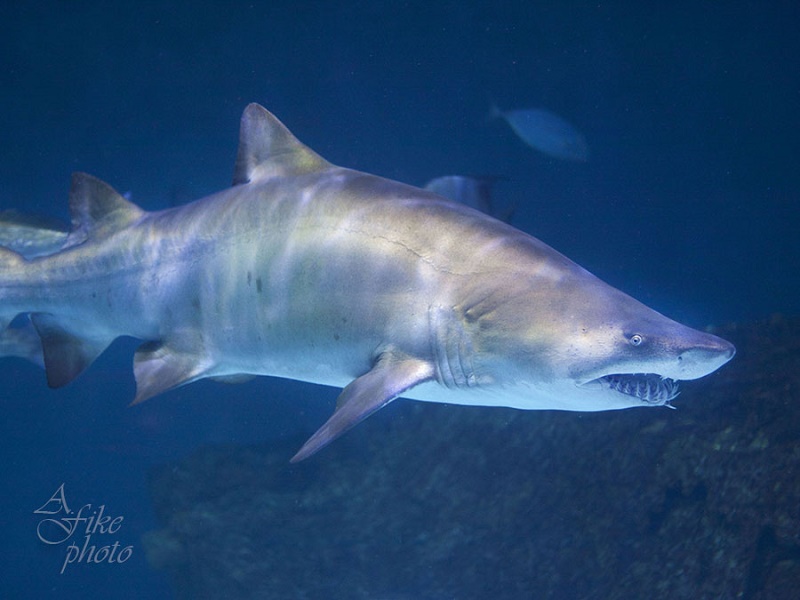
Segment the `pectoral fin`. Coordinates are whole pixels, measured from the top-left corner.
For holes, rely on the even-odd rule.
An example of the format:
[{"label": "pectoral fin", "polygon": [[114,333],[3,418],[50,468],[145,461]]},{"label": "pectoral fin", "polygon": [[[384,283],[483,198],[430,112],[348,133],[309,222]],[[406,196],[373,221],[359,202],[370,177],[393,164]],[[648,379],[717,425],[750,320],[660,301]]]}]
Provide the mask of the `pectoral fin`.
[{"label": "pectoral fin", "polygon": [[309,457],[351,428],[413,386],[432,379],[434,375],[433,366],[428,362],[399,353],[388,351],[381,355],[371,370],[353,381],[344,388],[337,401],[337,407],[334,413],[324,425],[304,444],[290,462],[295,463]]}]

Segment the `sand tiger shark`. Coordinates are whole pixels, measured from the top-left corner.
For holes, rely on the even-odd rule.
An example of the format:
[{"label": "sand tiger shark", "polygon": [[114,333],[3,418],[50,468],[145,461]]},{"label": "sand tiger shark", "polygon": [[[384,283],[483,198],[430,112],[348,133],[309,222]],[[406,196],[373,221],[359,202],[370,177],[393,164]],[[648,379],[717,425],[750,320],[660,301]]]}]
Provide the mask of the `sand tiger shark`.
[{"label": "sand tiger shark", "polygon": [[28,259],[10,249],[0,248],[0,332],[6,355],[18,343],[21,355],[31,356],[31,337],[36,339],[50,387],[64,386],[81,373],[120,335],[143,340],[134,355],[135,403],[206,377],[230,382],[259,374],[343,387],[333,414],[291,460],[303,460],[397,397],[452,404],[589,411],[668,405],[677,394],[679,382],[709,375],[734,356],[734,347],[722,338],[678,324],[605,283],[541,241],[483,213],[421,189],[329,163],[296,139],[277,118],[258,104],[250,104],[243,113],[232,187],[192,203],[156,212],[144,212],[101,180],[80,172],[73,175],[69,198],[72,226],[60,250]]}]

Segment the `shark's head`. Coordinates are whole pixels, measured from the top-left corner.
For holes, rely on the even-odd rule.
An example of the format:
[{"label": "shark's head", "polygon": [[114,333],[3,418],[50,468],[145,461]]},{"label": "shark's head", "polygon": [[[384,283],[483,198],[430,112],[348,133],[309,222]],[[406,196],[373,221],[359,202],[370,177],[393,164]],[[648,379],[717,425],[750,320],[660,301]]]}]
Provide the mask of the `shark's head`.
[{"label": "shark's head", "polygon": [[676,322],[619,293],[621,297],[616,303],[617,311],[582,331],[577,345],[583,347],[583,359],[569,363],[568,367],[569,379],[573,380],[577,390],[576,399],[584,397],[600,407],[604,404],[611,408],[666,405],[678,395],[678,381],[700,378],[711,373],[729,361],[736,352],[732,344],[712,334],[693,329]]},{"label": "shark's head", "polygon": [[731,359],[736,351],[732,344],[714,335],[687,327],[662,315],[581,270],[556,282],[562,293],[524,293],[496,306],[485,316],[503,331],[505,358],[514,357],[501,368],[496,362],[488,369],[508,376],[499,384],[515,397],[513,401],[504,398],[501,403],[521,408],[550,408],[581,411],[599,411],[634,407],[667,405],[678,395],[679,381],[697,379],[713,372]]}]

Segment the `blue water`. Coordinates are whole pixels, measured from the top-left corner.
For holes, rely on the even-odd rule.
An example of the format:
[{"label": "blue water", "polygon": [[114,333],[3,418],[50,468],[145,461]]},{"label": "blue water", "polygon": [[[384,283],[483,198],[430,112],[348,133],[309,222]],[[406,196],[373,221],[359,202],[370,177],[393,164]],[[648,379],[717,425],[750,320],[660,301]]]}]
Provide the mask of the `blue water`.
[{"label": "blue water", "polygon": [[[800,310],[800,169],[800,100],[798,10],[792,2],[638,4],[495,2],[165,2],[127,4],[42,2],[0,4],[0,206],[67,217],[67,193],[71,171],[94,173],[149,210],[185,202],[230,185],[240,114],[247,102],[258,101],[276,114],[304,142],[332,162],[418,185],[445,174],[484,174],[503,177],[495,187],[496,203],[517,206],[513,224],[539,237],[602,278],[666,314],[695,326],[754,319],[776,312],[795,314]],[[60,391],[48,390],[41,370],[17,360],[1,360],[3,523],[0,598],[171,597],[165,576],[148,568],[139,536],[155,526],[146,489],[147,468],[213,442],[252,442],[293,435],[326,417],[337,390],[265,379],[234,388],[212,383],[197,383],[133,409],[132,340],[120,340],[80,379]],[[44,545],[36,538],[37,513],[62,482],[74,505],[90,504],[125,518],[117,532],[101,539],[134,545],[126,563],[70,565],[61,575],[65,547]],[[564,117],[584,134],[592,150],[588,163],[559,162],[526,146],[505,124],[486,119],[492,101],[505,108],[545,108]]]}]

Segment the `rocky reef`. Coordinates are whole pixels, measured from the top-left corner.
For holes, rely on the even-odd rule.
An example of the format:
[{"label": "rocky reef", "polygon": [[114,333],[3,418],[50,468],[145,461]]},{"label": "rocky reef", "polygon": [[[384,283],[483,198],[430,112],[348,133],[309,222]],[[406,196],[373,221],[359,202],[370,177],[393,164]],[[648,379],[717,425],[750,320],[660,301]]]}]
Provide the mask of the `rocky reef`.
[{"label": "rocky reef", "polygon": [[797,598],[800,580],[800,319],[773,318],[765,322],[719,329],[718,333],[737,344],[738,356],[714,376],[685,384],[676,411],[657,409],[585,414],[472,408],[397,401],[308,461],[293,466],[287,462],[303,439],[260,447],[207,447],[180,462],[157,469],[151,476],[152,497],[161,528],[146,535],[144,543],[151,566],[168,571],[178,598],[375,599],[504,599],[740,598],[756,600]]}]

